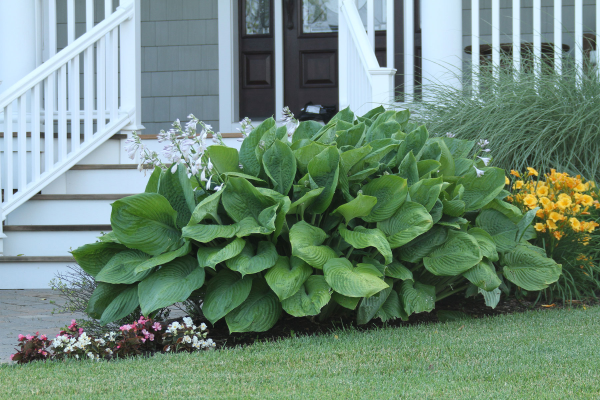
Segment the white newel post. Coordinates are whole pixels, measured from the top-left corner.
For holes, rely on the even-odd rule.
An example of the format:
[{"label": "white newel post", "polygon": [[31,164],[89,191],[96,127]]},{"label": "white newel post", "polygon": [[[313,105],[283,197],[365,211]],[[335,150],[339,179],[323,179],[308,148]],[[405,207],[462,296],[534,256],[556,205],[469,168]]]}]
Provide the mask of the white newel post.
[{"label": "white newel post", "polygon": [[422,64],[423,94],[424,98],[428,99],[427,84],[445,84],[457,88],[461,88],[462,66],[462,0],[421,0],[420,6],[421,14],[422,46]]},{"label": "white newel post", "polygon": [[129,112],[131,116],[130,124],[123,129],[125,131],[137,131],[145,129],[142,124],[141,109],[141,33],[140,0],[120,0],[121,6],[126,6],[133,3],[134,11],[132,17],[121,25],[120,32],[120,70],[121,92],[121,109],[126,112]]},{"label": "white newel post", "polygon": [[4,92],[11,86],[36,68],[36,55],[37,49],[36,36],[39,31],[36,25],[36,0],[0,0],[0,82],[0,93]]},{"label": "white newel post", "polygon": [[380,68],[376,70],[369,70],[372,81],[372,104],[370,108],[376,107],[380,105],[389,106],[393,106],[395,98],[395,89],[394,80],[396,73],[396,69],[390,68]]}]

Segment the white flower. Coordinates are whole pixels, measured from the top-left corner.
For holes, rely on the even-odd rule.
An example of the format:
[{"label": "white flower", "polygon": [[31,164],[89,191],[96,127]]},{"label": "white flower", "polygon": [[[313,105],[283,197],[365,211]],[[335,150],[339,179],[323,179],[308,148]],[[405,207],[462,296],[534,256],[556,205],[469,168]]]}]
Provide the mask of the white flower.
[{"label": "white flower", "polygon": [[222,190],[222,189],[224,185],[225,184],[222,184],[217,186],[213,189],[218,192],[218,191]]},{"label": "white flower", "polygon": [[216,343],[213,340],[209,338],[208,340],[207,338],[206,344],[210,347],[216,347]]},{"label": "white flower", "polygon": [[484,175],[485,171],[481,170],[474,166],[473,166],[476,172],[478,178],[479,177],[480,177]]},{"label": "white flower", "polygon": [[176,173],[178,165],[177,163],[173,163],[173,165],[171,169],[171,173],[174,174]]},{"label": "white flower", "polygon": [[488,165],[491,160],[491,158],[481,157],[478,156],[478,158],[482,160],[485,166],[489,166]]},{"label": "white flower", "polygon": [[164,350],[167,352],[169,352],[171,349],[171,347],[169,346]]},{"label": "white flower", "polygon": [[186,326],[187,328],[192,327],[193,323],[193,322],[191,318],[186,316],[186,317],[183,318],[183,322]]},{"label": "white flower", "polygon": [[187,335],[185,335],[182,340],[182,342],[187,343],[191,343],[192,341],[192,339]]},{"label": "white flower", "polygon": [[482,148],[488,147],[486,146],[490,143],[489,142],[488,140],[480,139],[477,144]]},{"label": "white flower", "polygon": [[200,325],[200,329],[203,331],[207,329],[207,325],[205,323],[201,323]]},{"label": "white flower", "polygon": [[445,134],[446,137],[451,138],[455,138],[456,135],[452,133],[449,132]]},{"label": "white flower", "polygon": [[485,153],[492,151],[489,149],[482,149],[483,152],[487,152]]},{"label": "white flower", "polygon": [[105,340],[101,339],[95,339],[96,343],[98,343],[102,346],[105,345]]},{"label": "white flower", "polygon": [[94,354],[92,352],[88,352],[87,355],[90,359],[94,359]]},{"label": "white flower", "polygon": [[108,354],[111,355],[113,354],[113,351],[111,349],[107,348],[105,349]]}]

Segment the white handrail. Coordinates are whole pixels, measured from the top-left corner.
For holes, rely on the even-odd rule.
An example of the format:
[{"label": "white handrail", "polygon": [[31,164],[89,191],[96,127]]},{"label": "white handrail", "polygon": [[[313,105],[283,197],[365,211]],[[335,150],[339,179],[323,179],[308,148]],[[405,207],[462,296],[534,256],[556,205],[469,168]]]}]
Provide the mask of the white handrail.
[{"label": "white handrail", "polygon": [[124,7],[120,7],[107,19],[96,25],[94,29],[82,35],[72,43],[53,56],[40,66],[17,82],[7,90],[0,97],[0,110],[17,99],[26,92],[41,82],[53,73],[58,71],[65,64],[65,60],[73,59],[121,24],[132,17],[134,9],[133,2]]}]

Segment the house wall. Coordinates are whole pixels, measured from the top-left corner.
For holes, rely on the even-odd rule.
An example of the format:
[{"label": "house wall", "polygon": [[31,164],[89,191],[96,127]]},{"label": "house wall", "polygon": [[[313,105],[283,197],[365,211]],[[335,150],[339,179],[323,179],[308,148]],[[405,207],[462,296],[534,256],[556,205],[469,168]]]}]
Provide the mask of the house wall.
[{"label": "house wall", "polygon": [[[218,66],[217,0],[141,0],[142,92],[142,122],[146,128],[143,134],[156,134],[162,129],[168,130],[175,119],[187,120],[187,116],[192,113],[201,120],[211,125],[215,131],[219,131]],[[59,50],[65,47],[67,42],[66,0],[57,0],[57,44]],[[76,38],[85,32],[85,0],[76,0]],[[95,0],[95,21],[100,22],[104,17],[104,1]],[[118,6],[118,0],[113,0],[113,7]]]}]

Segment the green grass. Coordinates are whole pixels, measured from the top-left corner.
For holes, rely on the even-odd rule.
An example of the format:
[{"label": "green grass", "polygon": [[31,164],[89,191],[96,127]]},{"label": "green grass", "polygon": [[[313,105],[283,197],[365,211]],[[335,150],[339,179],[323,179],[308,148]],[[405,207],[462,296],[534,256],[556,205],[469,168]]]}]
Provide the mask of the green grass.
[{"label": "green grass", "polygon": [[22,366],[0,366],[0,397],[5,398],[23,398],[38,395],[47,398],[167,398],[235,398],[301,398],[306,399],[361,398],[385,399],[390,398],[512,398],[525,399],[558,398],[598,398],[600,391],[600,307],[592,307],[585,310],[546,310],[490,318],[366,331],[347,330],[320,336],[291,338],[274,343],[261,343],[246,347],[198,354],[162,355],[147,359],[132,359],[115,362],[88,362],[38,363]]}]

